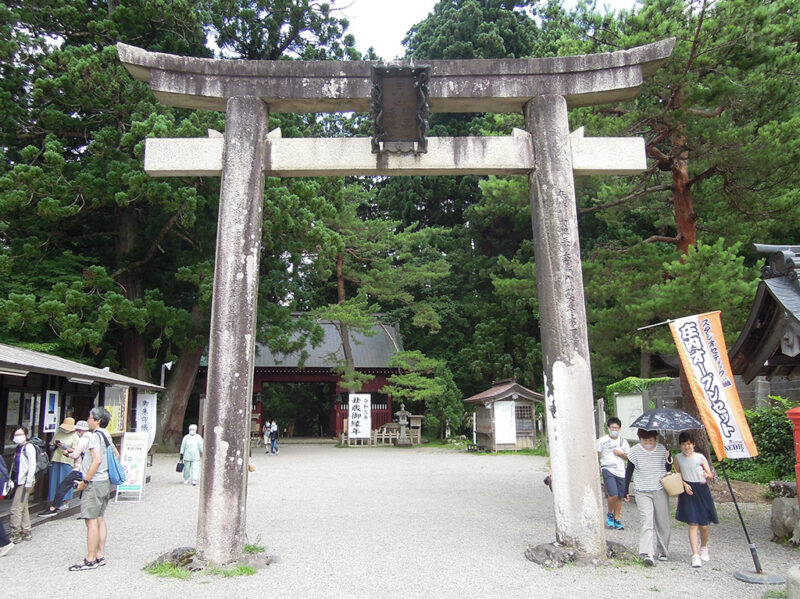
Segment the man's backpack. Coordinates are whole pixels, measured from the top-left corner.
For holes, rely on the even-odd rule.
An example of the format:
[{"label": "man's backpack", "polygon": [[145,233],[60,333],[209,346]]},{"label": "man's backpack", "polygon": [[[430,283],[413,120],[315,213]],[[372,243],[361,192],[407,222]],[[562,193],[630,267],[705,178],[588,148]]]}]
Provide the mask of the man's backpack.
[{"label": "man's backpack", "polygon": [[8,469],[4,458],[0,454],[0,498],[1,498],[9,494],[11,489],[13,488],[13,485],[9,485],[10,481],[10,477]]},{"label": "man's backpack", "polygon": [[49,467],[50,463],[45,442],[41,439],[37,437],[32,437],[29,443],[33,445],[36,452],[36,461],[35,474],[37,475],[41,472],[46,471]]}]

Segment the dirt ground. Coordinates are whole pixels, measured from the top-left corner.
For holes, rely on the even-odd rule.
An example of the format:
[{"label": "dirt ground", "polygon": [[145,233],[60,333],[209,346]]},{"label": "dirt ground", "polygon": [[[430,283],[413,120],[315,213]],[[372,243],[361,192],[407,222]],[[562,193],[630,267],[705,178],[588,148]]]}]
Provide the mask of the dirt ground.
[{"label": "dirt ground", "polygon": [[[767,497],[768,487],[761,485],[735,480],[730,481],[738,503],[770,503],[771,499]],[[711,484],[711,492],[716,503],[732,502],[731,495],[726,482],[724,478],[718,476]]]}]

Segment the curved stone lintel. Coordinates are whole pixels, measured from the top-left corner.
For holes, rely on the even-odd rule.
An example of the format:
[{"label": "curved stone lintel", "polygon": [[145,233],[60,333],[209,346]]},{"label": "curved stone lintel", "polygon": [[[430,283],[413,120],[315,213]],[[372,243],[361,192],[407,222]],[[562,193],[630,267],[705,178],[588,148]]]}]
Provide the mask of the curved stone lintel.
[{"label": "curved stone lintel", "polygon": [[[156,97],[165,104],[189,108],[224,110],[228,98],[238,95],[252,95],[262,98],[270,107],[270,112],[318,112],[369,111],[372,66],[380,63],[365,61],[255,61],[195,58],[147,51],[134,46],[117,43],[119,59],[135,78],[149,83]],[[532,59],[433,60],[425,63],[430,69],[430,107],[432,112],[520,112],[527,101],[538,95],[563,95],[571,107],[599,104],[629,99],[635,96],[643,79],[652,74],[671,54],[676,39],[672,38],[631,49],[608,53]],[[394,65],[416,66],[415,61],[394,61]]]}]

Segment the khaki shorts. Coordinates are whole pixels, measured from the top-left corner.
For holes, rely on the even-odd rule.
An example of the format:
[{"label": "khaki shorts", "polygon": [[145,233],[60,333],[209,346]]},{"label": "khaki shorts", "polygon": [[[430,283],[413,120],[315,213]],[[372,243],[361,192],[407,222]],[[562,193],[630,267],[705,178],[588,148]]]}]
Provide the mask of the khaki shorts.
[{"label": "khaki shorts", "polygon": [[80,519],[95,519],[103,516],[108,503],[110,491],[110,483],[107,479],[102,481],[91,481],[82,493],[81,500],[81,510]]}]

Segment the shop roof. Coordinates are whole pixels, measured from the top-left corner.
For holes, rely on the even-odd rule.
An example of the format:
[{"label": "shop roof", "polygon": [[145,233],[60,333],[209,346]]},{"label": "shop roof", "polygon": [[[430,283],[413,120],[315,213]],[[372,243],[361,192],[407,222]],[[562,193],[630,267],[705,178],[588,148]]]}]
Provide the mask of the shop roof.
[{"label": "shop roof", "polygon": [[162,392],[163,388],[158,385],[114,373],[108,370],[97,368],[56,356],[0,343],[0,374],[19,374],[24,376],[29,373],[46,374],[64,377],[78,383],[88,384],[97,383],[131,387]]}]

